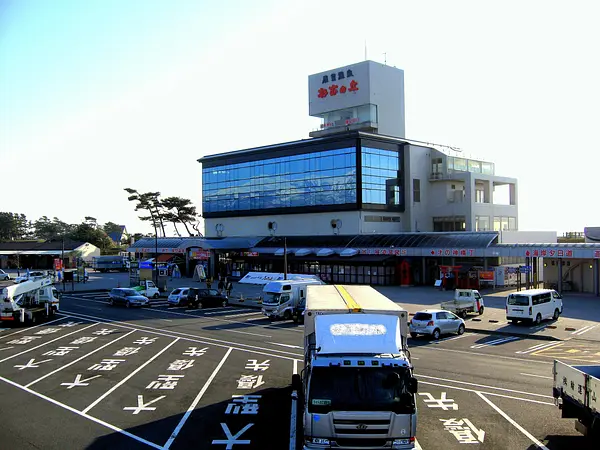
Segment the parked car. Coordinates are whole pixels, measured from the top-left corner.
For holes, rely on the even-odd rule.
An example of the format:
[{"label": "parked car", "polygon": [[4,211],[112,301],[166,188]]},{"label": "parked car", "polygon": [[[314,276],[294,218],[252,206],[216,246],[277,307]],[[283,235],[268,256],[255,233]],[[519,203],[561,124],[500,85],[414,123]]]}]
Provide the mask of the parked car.
[{"label": "parked car", "polygon": [[175,290],[169,295],[168,299],[169,305],[184,306],[188,306],[200,308],[209,307],[223,307],[228,305],[228,299],[225,294],[221,294],[215,289],[187,288],[180,288]]},{"label": "parked car", "polygon": [[26,274],[26,273],[16,278],[14,282],[19,283],[29,280],[34,280],[42,278],[47,276],[47,273],[44,271],[30,271],[29,275]]},{"label": "parked car", "polygon": [[417,312],[413,317],[410,323],[409,328],[411,336],[415,338],[419,335],[428,335],[437,340],[443,334],[455,333],[459,335],[463,334],[465,330],[465,324],[464,320],[451,312],[442,310],[425,310]]},{"label": "parked car", "polygon": [[525,321],[532,322],[538,325],[545,319],[550,319],[557,320],[563,311],[562,297],[556,290],[542,289],[531,289],[509,294],[506,300],[506,315],[508,320],[515,324],[520,321]]},{"label": "parked car", "polygon": [[135,290],[130,288],[115,288],[110,291],[108,301],[109,305],[123,304],[128,308],[132,306],[147,306],[149,303],[149,299],[141,294]]},{"label": "parked car", "polygon": [[4,271],[5,270],[0,269],[0,281],[3,280],[10,280],[11,278],[9,274]]},{"label": "parked car", "polygon": [[167,299],[169,306],[184,306],[185,303],[186,305],[188,293],[190,289],[189,287],[184,287],[180,288],[175,288],[169,295]]}]

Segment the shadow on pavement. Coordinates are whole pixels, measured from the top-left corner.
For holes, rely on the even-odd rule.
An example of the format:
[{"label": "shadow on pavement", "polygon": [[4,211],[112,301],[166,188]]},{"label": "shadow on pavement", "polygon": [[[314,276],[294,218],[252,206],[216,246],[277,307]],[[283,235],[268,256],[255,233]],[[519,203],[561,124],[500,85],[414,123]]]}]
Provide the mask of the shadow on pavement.
[{"label": "shadow on pavement", "polygon": [[[595,450],[597,450],[600,446],[599,442],[582,436],[566,436],[550,435],[541,441],[551,450],[560,449]],[[526,450],[537,450],[540,448],[536,445],[532,444]]]}]

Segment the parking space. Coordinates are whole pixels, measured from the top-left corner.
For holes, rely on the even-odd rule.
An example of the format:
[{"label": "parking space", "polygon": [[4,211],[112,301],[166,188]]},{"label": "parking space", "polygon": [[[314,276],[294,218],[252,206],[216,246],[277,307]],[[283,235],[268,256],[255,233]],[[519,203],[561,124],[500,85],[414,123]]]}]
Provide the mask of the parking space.
[{"label": "parking space", "polygon": [[101,448],[117,448],[136,443],[159,448],[222,448],[237,444],[252,444],[249,448],[289,448],[291,399],[290,378],[297,365],[293,358],[262,352],[254,352],[161,332],[150,332],[127,326],[69,317],[65,317],[51,324],[0,334],[0,380],[47,402],[31,420],[41,421],[51,408],[58,406],[107,428],[111,433],[95,433],[86,428],[81,433],[90,433],[89,442]]}]

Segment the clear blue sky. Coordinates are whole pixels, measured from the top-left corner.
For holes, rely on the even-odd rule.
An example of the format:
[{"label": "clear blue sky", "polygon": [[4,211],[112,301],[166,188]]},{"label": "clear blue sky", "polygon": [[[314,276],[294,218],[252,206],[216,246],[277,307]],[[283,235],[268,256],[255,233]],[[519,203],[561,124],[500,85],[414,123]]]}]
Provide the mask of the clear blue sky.
[{"label": "clear blue sky", "polygon": [[130,231],[147,231],[147,224],[140,223],[122,188],[129,187],[185,197],[200,207],[201,166],[195,160],[208,154],[307,137],[319,123],[308,116],[307,75],[362,60],[366,39],[369,59],[389,63],[405,70],[407,138],[461,147],[464,153],[496,162],[496,174],[519,179],[520,230],[580,231],[585,226],[600,225],[600,212],[592,202],[597,188],[598,143],[595,138],[600,100],[597,20],[599,9],[596,2],[506,1],[494,7],[479,1],[388,1],[323,3],[315,0],[129,1],[0,0],[0,171],[3,183],[0,211],[22,212],[33,220],[45,215],[78,224],[85,215],[125,224]]}]

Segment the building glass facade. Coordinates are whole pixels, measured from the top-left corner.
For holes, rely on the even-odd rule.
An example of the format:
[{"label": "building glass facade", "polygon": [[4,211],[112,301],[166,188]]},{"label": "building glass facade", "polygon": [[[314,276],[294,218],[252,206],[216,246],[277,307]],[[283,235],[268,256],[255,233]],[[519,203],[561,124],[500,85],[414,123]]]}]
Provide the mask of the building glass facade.
[{"label": "building glass facade", "polygon": [[362,176],[362,200],[363,204],[387,205],[391,206],[400,205],[403,200],[402,187],[397,180],[401,169],[399,155],[397,151],[386,150],[368,147],[361,147],[361,154]]},{"label": "building glass facade", "polygon": [[345,148],[273,158],[205,168],[203,170],[203,213],[252,210],[330,205],[357,204],[356,147]]}]

